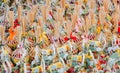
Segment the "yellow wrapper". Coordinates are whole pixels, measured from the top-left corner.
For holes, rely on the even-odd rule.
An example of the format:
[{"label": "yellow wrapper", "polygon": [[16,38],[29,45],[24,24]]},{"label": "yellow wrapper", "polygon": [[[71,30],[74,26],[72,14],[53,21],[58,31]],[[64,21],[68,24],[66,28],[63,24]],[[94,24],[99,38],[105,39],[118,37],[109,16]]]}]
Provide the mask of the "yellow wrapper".
[{"label": "yellow wrapper", "polygon": [[82,62],[82,56],[74,55],[73,54],[72,58],[77,58],[77,62],[78,61]]},{"label": "yellow wrapper", "polygon": [[5,3],[9,0],[3,0],[4,4]]},{"label": "yellow wrapper", "polygon": [[46,35],[45,36],[46,32],[44,32],[38,36],[40,36],[40,41],[43,41],[43,38],[47,43],[48,41],[48,39]]},{"label": "yellow wrapper", "polygon": [[96,30],[99,35],[100,33],[102,28],[99,26],[98,26]]},{"label": "yellow wrapper", "polygon": [[24,58],[24,62],[27,63],[28,62],[30,57],[28,56],[30,55],[27,56]]},{"label": "yellow wrapper", "polygon": [[87,3],[88,1],[89,0],[84,0],[84,3]]},{"label": "yellow wrapper", "polygon": [[14,59],[16,58],[13,59],[14,63],[20,62],[19,61],[19,59]]},{"label": "yellow wrapper", "polygon": [[85,58],[93,59],[91,58],[93,57],[87,54],[85,54]]}]

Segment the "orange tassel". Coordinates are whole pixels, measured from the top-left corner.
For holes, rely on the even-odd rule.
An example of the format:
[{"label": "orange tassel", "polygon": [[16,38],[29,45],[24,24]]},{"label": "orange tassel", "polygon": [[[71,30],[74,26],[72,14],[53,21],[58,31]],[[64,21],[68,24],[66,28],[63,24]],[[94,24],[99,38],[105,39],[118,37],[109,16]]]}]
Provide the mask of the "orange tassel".
[{"label": "orange tassel", "polygon": [[96,66],[98,70],[102,70],[102,68],[100,63],[99,61],[97,65],[96,63]]},{"label": "orange tassel", "polygon": [[9,31],[10,35],[8,36],[8,40],[13,40],[15,36],[16,32],[12,29],[14,28],[10,28]]}]

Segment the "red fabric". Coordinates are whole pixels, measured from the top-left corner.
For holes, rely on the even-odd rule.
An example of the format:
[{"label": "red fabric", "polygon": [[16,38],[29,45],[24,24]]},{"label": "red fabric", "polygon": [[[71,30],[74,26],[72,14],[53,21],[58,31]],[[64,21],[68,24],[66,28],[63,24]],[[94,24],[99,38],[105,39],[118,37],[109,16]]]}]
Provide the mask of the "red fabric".
[{"label": "red fabric", "polygon": [[65,37],[64,40],[67,41],[70,39],[67,37]]},{"label": "red fabric", "polygon": [[78,5],[78,2],[75,2],[76,5]]},{"label": "red fabric", "polygon": [[120,45],[120,40],[118,40],[120,39],[116,40],[116,44]]},{"label": "red fabric", "polygon": [[74,71],[74,67],[72,67],[66,71],[69,73],[76,73]]},{"label": "red fabric", "polygon": [[120,33],[120,20],[118,23],[118,33]]},{"label": "red fabric", "polygon": [[116,40],[116,44],[118,44],[118,40]]},{"label": "red fabric", "polygon": [[120,26],[118,26],[118,33],[120,33]]},{"label": "red fabric", "polygon": [[105,58],[107,56],[101,55],[101,58]]},{"label": "red fabric", "polygon": [[100,64],[106,64],[106,61],[103,60],[99,60]]},{"label": "red fabric", "polygon": [[20,26],[18,19],[17,18],[14,22],[14,24],[13,28],[17,28],[15,27]]},{"label": "red fabric", "polygon": [[77,38],[73,36],[69,38],[73,39],[72,40],[76,41]]},{"label": "red fabric", "polygon": [[[72,36],[72,31],[70,34],[70,38],[71,39],[75,41],[78,39],[74,36]],[[63,39],[67,42],[69,39],[68,37],[66,37]]]},{"label": "red fabric", "polygon": [[120,20],[118,23],[119,27],[120,25]]},{"label": "red fabric", "polygon": [[78,39],[74,36],[72,36],[72,31],[70,34],[70,38],[75,41]]},{"label": "red fabric", "polygon": [[49,11],[49,13],[53,18],[53,15],[51,11]]}]

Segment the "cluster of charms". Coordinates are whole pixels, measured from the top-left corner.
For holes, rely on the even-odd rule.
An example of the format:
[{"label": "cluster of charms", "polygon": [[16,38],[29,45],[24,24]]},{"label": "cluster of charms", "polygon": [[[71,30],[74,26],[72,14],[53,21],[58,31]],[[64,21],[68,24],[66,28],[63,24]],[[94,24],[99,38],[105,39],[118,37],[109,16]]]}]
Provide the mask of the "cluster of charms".
[{"label": "cluster of charms", "polygon": [[1,0],[0,3],[1,7],[0,14],[0,73],[108,73],[112,72],[119,73],[120,73],[120,0],[9,0]]}]

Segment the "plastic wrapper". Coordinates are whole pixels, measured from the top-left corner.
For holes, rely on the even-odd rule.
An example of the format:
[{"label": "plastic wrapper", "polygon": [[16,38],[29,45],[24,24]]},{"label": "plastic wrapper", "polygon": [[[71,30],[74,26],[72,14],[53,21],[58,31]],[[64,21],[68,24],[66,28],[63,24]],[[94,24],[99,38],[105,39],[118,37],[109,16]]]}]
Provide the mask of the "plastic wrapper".
[{"label": "plastic wrapper", "polygon": [[119,73],[120,65],[120,58],[119,60],[120,54],[120,0],[9,0],[1,0],[0,3],[0,73],[90,73],[88,72],[95,73]]}]

